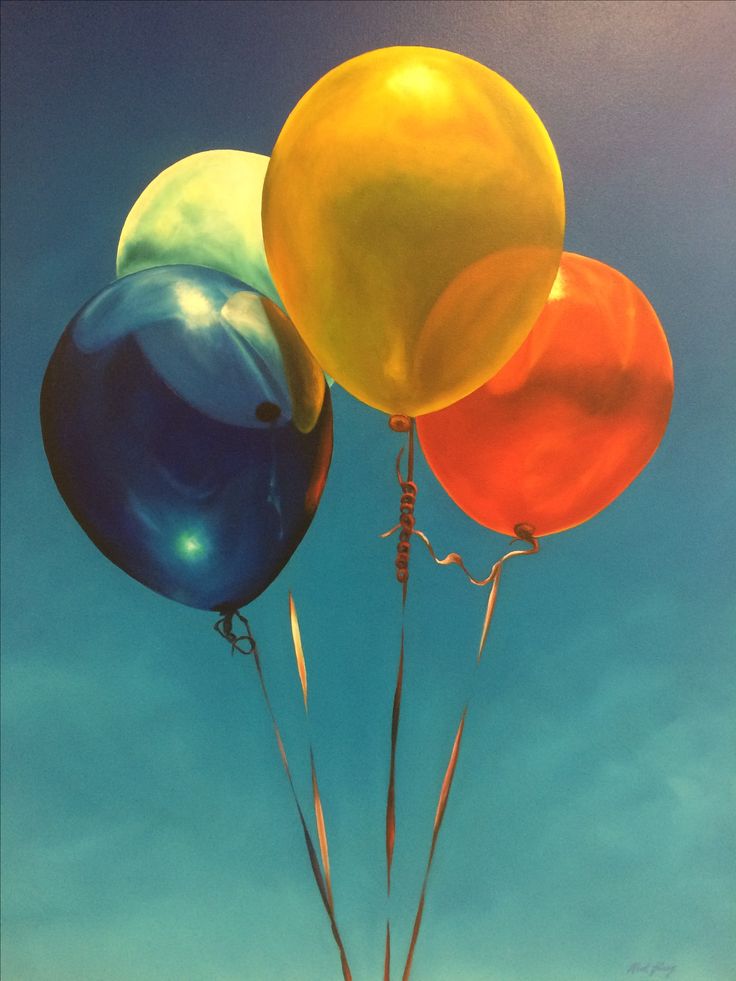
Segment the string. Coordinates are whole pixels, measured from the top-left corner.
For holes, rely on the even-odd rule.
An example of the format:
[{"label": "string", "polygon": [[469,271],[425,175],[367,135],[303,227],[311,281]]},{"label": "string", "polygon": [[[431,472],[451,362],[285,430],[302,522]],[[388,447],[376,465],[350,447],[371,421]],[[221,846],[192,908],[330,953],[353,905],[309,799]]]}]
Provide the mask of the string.
[{"label": "string", "polygon": [[[389,777],[386,810],[386,846],[387,898],[390,902],[392,865],[396,833],[396,758],[403,684],[406,614],[411,541],[415,523],[414,512],[417,494],[417,487],[413,480],[414,462],[414,443],[415,429],[414,420],[404,416],[392,416],[388,423],[395,432],[408,432],[407,474],[405,479],[401,472],[402,446],[396,458],[396,475],[401,490],[399,523],[396,527],[399,533],[395,563],[397,581],[402,585],[402,594],[400,650],[392,708]],[[384,981],[390,981],[391,951],[391,930],[389,913],[386,924],[384,967]]]},{"label": "string", "polygon": [[435,853],[438,837],[442,824],[455,772],[468,708],[466,703],[456,733],[449,761],[444,776],[434,821],[433,830],[430,849],[409,948],[401,981],[408,981],[410,974],[416,945],[421,925],[429,876]]},{"label": "string", "polygon": [[[414,420],[401,416],[393,416],[390,421],[391,429],[409,433],[409,441],[406,479],[401,474],[402,447],[395,463],[397,478],[402,491],[399,522],[380,537],[387,538],[398,532],[396,564],[396,578],[402,585],[402,623],[399,661],[392,716],[390,770],[387,803],[386,836],[387,871],[387,894],[390,900],[392,858],[395,841],[395,762],[403,681],[406,609],[411,541],[415,535],[424,543],[437,565],[458,565],[470,583],[480,587],[491,585],[489,592],[476,660],[476,669],[480,662],[487,640],[496,604],[501,575],[505,562],[516,556],[534,554],[540,549],[530,524],[518,523],[514,529],[515,539],[531,547],[510,550],[495,563],[486,578],[473,577],[458,552],[452,552],[443,558],[438,557],[427,535],[415,527],[415,508],[417,488],[413,480],[414,454]],[[421,925],[429,876],[455,773],[470,700],[468,695],[458,726],[440,792],[427,864],[402,980],[408,981]],[[387,917],[384,965],[384,981],[390,981],[391,949],[390,918]]]},{"label": "string", "polygon": [[306,663],[304,655],[298,618],[293,595],[289,591],[289,609],[293,643],[303,696],[305,715],[307,724],[313,800],[314,811],[326,890],[331,909],[334,914],[334,900],[332,890],[328,842],[323,809],[318,783],[314,751],[311,733],[311,726],[308,705],[308,689]]},{"label": "string", "polygon": [[[437,555],[427,535],[416,528],[412,528],[411,534],[419,538],[426,546],[433,560],[439,565],[444,566],[454,564],[460,567],[471,584],[481,587],[491,584],[480,642],[477,655],[477,662],[481,659],[487,638],[491,620],[495,607],[499,582],[504,564],[512,557],[536,554],[539,550],[539,544],[533,533],[534,529],[529,524],[519,523],[514,528],[515,537],[511,542],[518,541],[528,544],[530,548],[510,550],[493,565],[489,575],[481,579],[473,577],[467,568],[461,556],[456,552],[451,552],[441,560]],[[402,525],[398,524],[380,536],[387,538],[394,534]]]},{"label": "string", "polygon": [[[281,734],[266,684],[256,642],[247,619],[238,611],[226,612],[214,625],[214,629],[231,644],[231,654],[252,655],[258,676],[265,704],[270,717],[278,749],[301,825],[312,871],[318,890],[329,919],[332,933],[340,955],[343,977],[344,981],[353,981],[346,953],[335,917],[330,896],[321,870],[315,847],[296,791]],[[237,636],[233,629],[234,617],[238,620],[243,632]]]},{"label": "string", "polygon": [[539,551],[539,544],[533,533],[533,528],[525,524],[518,524],[514,529],[516,539],[531,546],[527,549],[512,549],[494,564],[488,576],[483,579],[476,579],[469,573],[461,557],[456,553],[450,553],[443,559],[438,558],[427,536],[417,530],[413,531],[425,544],[438,565],[458,564],[471,583],[478,586],[491,585],[471,685],[471,692],[466,698],[442,783],[434,821],[430,848],[403,974],[402,981],[409,981],[416,946],[422,922],[429,877],[458,761],[463,732],[472,695],[472,687],[488,636],[496,603],[501,574],[504,564],[513,557],[534,554]]}]

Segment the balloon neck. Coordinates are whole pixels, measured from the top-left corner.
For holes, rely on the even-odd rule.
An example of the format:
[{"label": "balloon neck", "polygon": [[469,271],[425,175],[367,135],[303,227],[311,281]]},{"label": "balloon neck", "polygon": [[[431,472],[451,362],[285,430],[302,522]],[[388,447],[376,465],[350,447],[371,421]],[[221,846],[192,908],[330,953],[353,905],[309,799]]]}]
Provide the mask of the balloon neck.
[{"label": "balloon neck", "polygon": [[396,414],[389,417],[389,426],[394,432],[405,433],[410,431],[412,427],[412,420],[409,416],[401,414]]},{"label": "balloon neck", "polygon": [[527,542],[538,547],[538,544],[534,534],[535,530],[533,525],[526,523],[519,523],[514,526],[514,534],[518,540]]}]

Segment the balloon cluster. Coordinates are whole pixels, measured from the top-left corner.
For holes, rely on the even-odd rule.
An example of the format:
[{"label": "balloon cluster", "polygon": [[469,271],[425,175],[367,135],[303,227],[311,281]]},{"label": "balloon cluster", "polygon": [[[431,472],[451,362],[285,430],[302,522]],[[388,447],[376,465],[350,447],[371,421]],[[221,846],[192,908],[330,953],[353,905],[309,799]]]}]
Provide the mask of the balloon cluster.
[{"label": "balloon cluster", "polygon": [[385,412],[415,418],[428,463],[448,493],[475,521],[506,534],[522,523],[539,536],[574,526],[604,508],[646,465],[666,428],[673,392],[672,364],[663,331],[647,299],[625,276],[592,259],[563,253],[564,199],[560,169],[552,142],[533,108],[501,75],[457,53],[422,47],[393,47],[365,53],[331,70],[302,97],[280,132],[271,158],[232,149],[197,153],[169,167],[143,191],[124,223],[117,253],[117,280],[86,304],[68,325],[51,359],[42,390],[42,429],[50,467],[67,505],[96,545],[125,571],[160,593],[194,606],[225,611],[249,602],[272,581],[303,537],[321,496],[331,456],[331,401],[320,367],[360,400]]},{"label": "balloon cluster", "polygon": [[[558,158],[543,124],[526,100],[497,73],[457,53],[422,47],[391,47],[357,56],[329,72],[302,97],[281,129],[271,158],[231,149],[197,153],[169,167],[143,191],[124,223],[117,253],[117,280],[87,302],[66,328],[47,367],[41,398],[42,435],[53,476],[73,515],[105,556],[150,588],[181,603],[222,613],[216,629],[241,653],[252,654],[307,843],[312,869],[331,923],[346,981],[352,977],[334,914],[326,836],[311,747],[312,778],[322,866],[305,823],[247,619],[236,611],[265,590],[286,563],[310,525],[325,484],[332,451],[332,408],[324,371],[360,401],[391,415],[392,428],[410,434],[406,476],[396,464],[402,491],[397,569],[405,604],[412,536],[422,538],[440,565],[459,564],[474,584],[490,588],[478,660],[488,633],[502,567],[509,558],[538,551],[538,538],[580,524],[609,504],[647,464],[665,432],[673,395],[673,369],[666,338],[651,304],[627,277],[596,260],[563,252],[564,194]],[[415,528],[414,421],[427,462],[452,499],[475,521],[531,545],[508,552],[483,580],[472,579],[457,552],[438,560],[427,536]],[[422,915],[427,881],[460,747],[466,704],[443,782],[425,877],[403,978],[408,979]],[[386,833],[388,888],[395,832],[395,759],[403,674],[403,625],[393,709]],[[306,673],[293,600],[292,628],[306,710]],[[390,977],[390,926],[387,922],[384,978]]]}]

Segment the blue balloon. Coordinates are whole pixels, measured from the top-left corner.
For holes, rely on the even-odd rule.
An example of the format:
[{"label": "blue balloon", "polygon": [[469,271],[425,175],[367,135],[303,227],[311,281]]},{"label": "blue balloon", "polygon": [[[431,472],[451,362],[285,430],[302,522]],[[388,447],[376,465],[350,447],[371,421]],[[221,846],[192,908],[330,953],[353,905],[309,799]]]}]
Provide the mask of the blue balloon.
[{"label": "blue balloon", "polygon": [[324,487],[332,451],[331,399],[321,373],[285,316],[273,304],[227,274],[194,266],[167,266],[136,272],[111,284],[86,304],[67,326],[49,362],[41,392],[41,421],[46,454],[57,486],[70,511],[98,548],[128,574],[159,593],[192,607],[228,612],[247,604],[269,585],[289,559],[308,528]]}]

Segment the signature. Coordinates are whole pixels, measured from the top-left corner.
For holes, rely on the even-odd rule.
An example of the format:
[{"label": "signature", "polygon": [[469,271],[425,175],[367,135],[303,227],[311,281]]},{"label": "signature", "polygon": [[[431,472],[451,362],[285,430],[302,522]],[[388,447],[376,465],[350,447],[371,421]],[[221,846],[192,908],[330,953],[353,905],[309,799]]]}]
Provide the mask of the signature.
[{"label": "signature", "polygon": [[645,962],[647,963],[634,962],[630,965],[626,973],[629,974],[643,974],[650,977],[662,975],[669,978],[672,973],[676,970],[676,965],[672,964],[667,964],[661,960],[657,962]]}]

